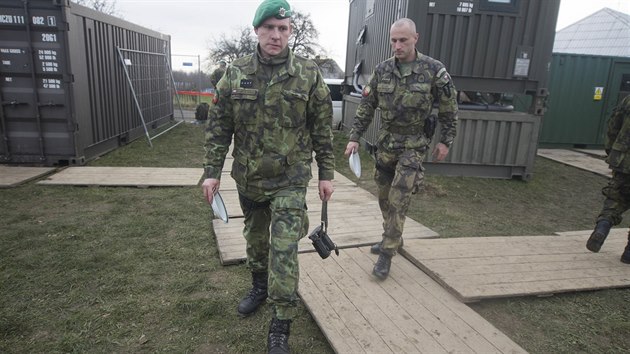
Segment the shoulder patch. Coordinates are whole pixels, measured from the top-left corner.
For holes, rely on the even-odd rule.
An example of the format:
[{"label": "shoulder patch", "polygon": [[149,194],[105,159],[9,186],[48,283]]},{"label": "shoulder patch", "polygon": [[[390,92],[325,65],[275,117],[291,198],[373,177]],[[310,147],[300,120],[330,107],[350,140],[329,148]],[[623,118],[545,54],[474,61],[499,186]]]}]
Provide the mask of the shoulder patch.
[{"label": "shoulder patch", "polygon": [[371,88],[368,84],[367,86],[365,86],[362,92],[362,96],[365,97],[369,96],[369,95],[371,92]]}]

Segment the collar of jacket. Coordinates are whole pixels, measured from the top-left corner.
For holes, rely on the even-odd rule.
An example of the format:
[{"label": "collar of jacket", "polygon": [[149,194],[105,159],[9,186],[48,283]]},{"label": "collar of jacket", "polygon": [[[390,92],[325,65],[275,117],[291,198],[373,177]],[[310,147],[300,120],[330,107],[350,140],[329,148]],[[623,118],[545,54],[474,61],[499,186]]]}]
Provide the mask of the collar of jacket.
[{"label": "collar of jacket", "polygon": [[[413,73],[420,74],[426,69],[423,58],[425,56],[416,49],[416,58],[414,62],[415,65],[411,68]],[[385,61],[385,66],[386,70],[392,73],[399,78],[403,78],[396,64],[397,60],[394,55]]]},{"label": "collar of jacket", "polygon": [[[259,65],[258,55],[258,48],[250,58],[248,64],[240,70],[245,74],[250,75],[256,74]],[[295,59],[295,55],[290,48],[286,48],[288,49],[288,54],[287,61],[285,65],[285,69],[290,76],[295,76],[295,69],[293,64]]]}]

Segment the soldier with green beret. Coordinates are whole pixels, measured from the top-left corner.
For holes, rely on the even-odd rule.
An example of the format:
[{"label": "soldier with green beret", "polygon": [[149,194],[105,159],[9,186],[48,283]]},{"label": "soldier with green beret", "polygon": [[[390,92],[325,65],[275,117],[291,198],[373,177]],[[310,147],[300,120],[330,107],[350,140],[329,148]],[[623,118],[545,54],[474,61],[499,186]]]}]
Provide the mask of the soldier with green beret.
[{"label": "soldier with green beret", "polygon": [[[622,214],[630,208],[630,96],[626,96],[615,108],[608,122],[608,128],[605,140],[605,148],[607,155],[606,161],[612,171],[612,177],[602,191],[605,198],[602,209],[597,219],[595,228],[587,242],[586,248],[593,252],[599,252],[612,226],[620,224],[622,220]],[[628,236],[628,243],[621,257],[621,262],[630,264],[630,230]]]},{"label": "soldier with green beret", "polygon": [[273,313],[267,339],[269,353],[289,353],[288,341],[291,321],[296,315],[298,299],[297,291],[299,278],[298,257],[298,241],[308,233],[308,224],[305,197],[309,181],[312,177],[311,166],[314,152],[317,165],[319,198],[323,201],[329,200],[333,192],[334,162],[332,139],[332,103],[329,90],[315,62],[295,55],[288,47],[288,40],[291,33],[291,8],[285,0],[265,0],[259,5],[252,24],[258,39],[257,51],[253,54],[234,60],[218,83],[206,131],[204,168],[206,176],[202,186],[206,200],[210,203],[220,186],[221,173],[229,146],[233,138],[233,161],[231,175],[236,182],[241,206],[244,216],[244,236],[247,242],[247,263],[252,275],[252,288],[238,305],[238,313],[242,316],[250,315],[266,300],[270,303]]},{"label": "soldier with green beret", "polygon": [[431,139],[430,133],[425,130],[425,124],[432,111],[434,100],[438,102],[438,118],[441,128],[433,155],[435,161],[441,161],[446,157],[456,134],[458,108],[455,89],[448,73],[442,63],[417,51],[415,47],[419,37],[414,22],[406,17],[394,22],[390,29],[390,43],[395,56],[377,65],[368,83],[363,90],[361,103],[358,107],[345,152],[346,157],[358,149],[360,139],[371,123],[376,109],[380,108],[382,125],[377,142],[376,167],[374,178],[378,187],[379,205],[384,219],[382,241],[372,247],[371,251],[380,255],[373,269],[373,275],[380,279],[387,279],[391,266],[391,259],[402,244],[402,234],[406,215],[412,194],[416,192],[423,180],[423,161]]}]

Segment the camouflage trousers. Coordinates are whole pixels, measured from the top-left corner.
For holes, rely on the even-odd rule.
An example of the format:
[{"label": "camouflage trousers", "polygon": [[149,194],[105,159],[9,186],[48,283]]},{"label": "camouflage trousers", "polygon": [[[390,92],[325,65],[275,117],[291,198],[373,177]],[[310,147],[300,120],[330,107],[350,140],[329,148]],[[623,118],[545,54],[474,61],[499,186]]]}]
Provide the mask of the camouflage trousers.
[{"label": "camouflage trousers", "polygon": [[383,216],[383,239],[381,251],[394,256],[400,244],[407,211],[410,203],[411,197],[422,185],[424,176],[422,164],[425,154],[415,150],[403,150],[398,152],[379,151],[376,156],[376,168],[374,178],[378,188],[379,205]]},{"label": "camouflage trousers", "polygon": [[630,208],[630,174],[618,172],[613,170],[611,179],[609,180],[607,185],[602,189],[602,193],[606,198],[601,212],[597,219],[597,221],[605,219],[610,221],[614,225],[618,225],[622,220],[622,214]]},{"label": "camouflage trousers", "polygon": [[277,191],[269,192],[255,192],[239,187],[239,198],[244,217],[244,225],[243,234],[247,242],[246,250],[248,267],[253,273],[268,272],[268,301],[271,305],[275,315],[279,319],[293,319],[296,315],[296,307],[298,303],[298,297],[297,293],[299,277],[298,256],[298,241],[307,234],[309,225],[305,202],[306,188],[302,187],[285,188]]}]

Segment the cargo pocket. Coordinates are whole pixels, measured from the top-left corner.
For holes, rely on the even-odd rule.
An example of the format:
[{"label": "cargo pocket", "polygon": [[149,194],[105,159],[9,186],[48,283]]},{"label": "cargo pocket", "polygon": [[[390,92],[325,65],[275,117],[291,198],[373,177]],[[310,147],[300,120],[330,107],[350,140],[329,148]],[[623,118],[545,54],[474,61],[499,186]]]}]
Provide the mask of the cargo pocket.
[{"label": "cargo pocket", "polygon": [[232,165],[232,169],[230,174],[237,184],[243,186],[247,184],[247,172],[248,174],[247,159],[245,158],[239,156],[241,155],[237,155],[234,159]]},{"label": "cargo pocket", "polygon": [[423,176],[423,171],[421,166],[422,162],[422,158],[415,151],[407,150],[401,156],[396,168],[397,170],[391,186],[395,187],[403,193],[413,193],[417,191],[418,186],[422,184]]},{"label": "cargo pocket", "polygon": [[394,93],[396,85],[393,83],[377,83],[378,102],[379,100],[378,107],[385,111],[389,111],[391,107],[394,103]]},{"label": "cargo pocket", "polygon": [[280,103],[283,108],[281,123],[281,126],[290,128],[299,127],[305,125],[306,117],[306,110],[308,99],[307,95],[299,92],[287,90],[282,90],[283,101]]},{"label": "cargo pocket", "polygon": [[233,101],[233,109],[234,117],[237,117],[239,122],[246,125],[251,124],[255,124],[256,120],[256,116],[258,95],[258,89],[238,88],[232,89],[231,97]]}]

